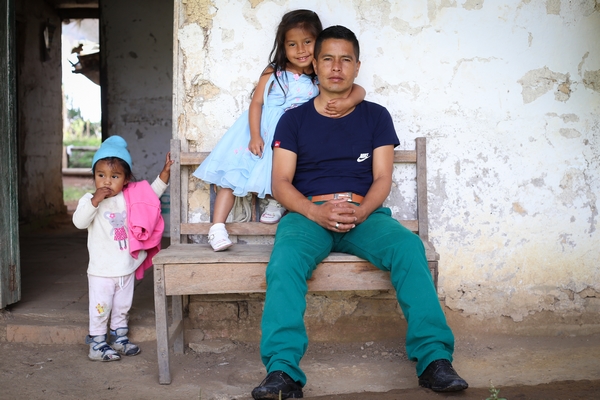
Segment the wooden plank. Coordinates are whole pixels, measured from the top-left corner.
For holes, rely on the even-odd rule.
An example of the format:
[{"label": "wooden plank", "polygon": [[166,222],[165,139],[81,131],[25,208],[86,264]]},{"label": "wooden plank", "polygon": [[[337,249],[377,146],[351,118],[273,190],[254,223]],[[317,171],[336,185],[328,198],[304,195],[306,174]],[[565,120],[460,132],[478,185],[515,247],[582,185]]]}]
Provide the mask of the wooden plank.
[{"label": "wooden plank", "polygon": [[[267,262],[262,263],[208,264],[174,264],[165,269],[165,288],[167,295],[200,294],[253,293],[264,293],[266,289],[265,273]],[[319,265],[308,282],[309,291],[342,291],[365,290],[389,290],[393,288],[390,282],[389,273],[380,270],[365,261],[348,263],[323,262]]]},{"label": "wooden plank", "polygon": [[[189,193],[189,182],[190,168],[183,168],[181,171],[181,178],[180,182],[181,192],[181,198],[180,221],[187,221],[188,217]],[[181,151],[185,153],[188,149],[188,142],[184,141],[182,144]],[[182,235],[181,240],[187,243],[189,240],[189,236]]]},{"label": "wooden plank", "polygon": [[[266,263],[269,261],[273,246],[268,244],[237,244],[224,251],[218,252],[214,252],[210,246],[205,244],[188,245],[184,244],[172,245],[167,248],[162,250],[153,257],[154,264],[209,264],[220,263],[229,264],[250,262],[253,263]],[[355,262],[359,262],[363,260],[353,255],[342,253],[332,252],[323,262],[338,262],[342,263]],[[435,251],[430,243],[424,242],[426,256],[429,261],[435,261],[439,259],[439,255]]]},{"label": "wooden plank", "polygon": [[[19,164],[17,157],[18,118],[17,113],[17,56],[16,45],[18,37],[17,31],[24,31],[24,24],[15,23],[15,1],[3,1],[0,5],[0,63],[0,189],[0,242],[2,250],[0,252],[0,309],[17,302],[21,299],[21,288],[19,234],[18,195],[18,176]],[[24,40],[18,42],[23,45]]]},{"label": "wooden plank", "polygon": [[167,318],[167,303],[165,287],[165,283],[164,266],[160,264],[154,264],[154,287],[155,309],[156,330],[157,344],[157,353],[159,373],[159,384],[171,384],[169,352],[169,336]]},{"label": "wooden plank", "polygon": [[171,297],[172,305],[173,332],[169,333],[169,339],[173,338],[173,346],[175,353],[180,354],[184,354],[184,340],[183,317],[183,307],[182,296],[175,296]]},{"label": "wooden plank", "polygon": [[181,153],[181,142],[177,139],[172,139],[170,143],[170,153],[171,160],[175,162],[171,165],[170,186],[170,238],[171,244],[176,244],[181,243],[181,213],[182,215],[181,208],[182,204],[181,199],[182,194],[181,189],[181,163],[180,159]]},{"label": "wooden plank", "polygon": [[[181,165],[185,165],[192,166],[198,165],[202,163],[211,152],[181,152]],[[394,163],[415,163],[417,159],[417,155],[415,150],[394,150]]]},{"label": "wooden plank", "polygon": [[248,263],[226,264],[218,263],[216,264],[171,264],[165,270],[165,287],[167,295],[202,294],[241,293],[249,293],[266,292],[265,275],[266,263]]},{"label": "wooden plank", "polygon": [[422,137],[416,139],[416,150],[417,156],[416,164],[417,201],[418,234],[422,239],[424,241],[429,241],[428,232],[428,210],[427,187],[426,149],[426,139]]},{"label": "wooden plank", "polygon": [[[227,223],[226,225],[229,235],[243,235],[252,236],[275,235],[277,224],[266,224],[258,222],[245,222],[241,223]],[[181,223],[181,235],[206,235],[213,223]],[[401,220],[400,223],[408,229],[414,232],[416,232],[418,228],[418,221],[414,220]]]}]

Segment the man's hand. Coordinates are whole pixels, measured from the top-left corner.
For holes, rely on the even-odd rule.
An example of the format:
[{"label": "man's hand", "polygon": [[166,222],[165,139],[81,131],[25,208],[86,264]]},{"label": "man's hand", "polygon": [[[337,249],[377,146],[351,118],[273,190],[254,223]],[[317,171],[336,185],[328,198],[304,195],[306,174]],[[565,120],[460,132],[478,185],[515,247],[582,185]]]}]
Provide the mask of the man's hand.
[{"label": "man's hand", "polygon": [[337,232],[348,232],[358,224],[364,221],[367,216],[360,207],[344,199],[334,199],[313,207],[308,218],[314,221],[324,228]]}]

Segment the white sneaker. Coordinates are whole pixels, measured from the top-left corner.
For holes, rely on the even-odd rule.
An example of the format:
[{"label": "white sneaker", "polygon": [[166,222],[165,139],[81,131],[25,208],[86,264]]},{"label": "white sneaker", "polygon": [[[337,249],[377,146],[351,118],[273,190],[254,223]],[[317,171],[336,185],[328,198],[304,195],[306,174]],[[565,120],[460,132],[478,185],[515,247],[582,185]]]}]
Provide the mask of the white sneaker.
[{"label": "white sneaker", "polygon": [[128,332],[128,327],[122,327],[114,330],[110,330],[110,340],[113,349],[122,355],[133,356],[139,354],[141,350],[138,346],[130,342],[127,336]]},{"label": "white sneaker", "polygon": [[260,223],[270,224],[274,224],[278,222],[284,214],[286,210],[281,204],[274,199],[269,199],[266,207],[260,218]]},{"label": "white sneaker", "polygon": [[227,231],[223,223],[215,223],[210,229],[208,235],[208,242],[211,246],[215,252],[224,250],[228,248],[233,245],[232,241],[229,239]]},{"label": "white sneaker", "polygon": [[120,360],[120,356],[111,346],[107,344],[106,339],[106,335],[89,336],[89,335],[85,338],[85,343],[90,345],[90,350],[88,356],[90,360],[95,361],[113,361]]}]

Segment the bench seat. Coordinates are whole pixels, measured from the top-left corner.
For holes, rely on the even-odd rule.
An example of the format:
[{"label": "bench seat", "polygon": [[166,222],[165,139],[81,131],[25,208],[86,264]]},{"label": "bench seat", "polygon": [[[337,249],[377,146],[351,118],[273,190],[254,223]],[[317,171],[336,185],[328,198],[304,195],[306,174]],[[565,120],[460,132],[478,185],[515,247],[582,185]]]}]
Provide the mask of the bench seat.
[{"label": "bench seat", "polygon": [[[247,243],[243,240],[234,240],[248,236],[268,237],[272,243],[277,226],[258,223],[259,205],[254,196],[252,200],[251,221],[225,224],[235,244],[225,251],[215,253],[208,244],[190,243],[190,237],[197,235],[207,235],[212,224],[208,222],[191,223],[187,221],[189,214],[188,188],[191,173],[205,158],[209,153],[187,151],[187,141],[175,139],[171,141],[171,157],[175,162],[171,168],[171,210],[170,227],[171,245],[153,257],[154,269],[154,286],[159,384],[170,384],[169,350],[172,346],[175,352],[180,353],[184,351],[183,297],[191,295],[207,295],[264,293],[266,289],[265,271],[272,251],[272,245]],[[393,290],[388,273],[355,256],[342,253],[331,253],[316,269],[308,283],[308,290],[312,292]],[[437,284],[439,255],[429,240],[428,233],[426,160],[426,138],[416,138],[415,150],[395,150],[394,163],[416,165],[415,172],[416,190],[415,197],[417,219],[400,221],[405,227],[419,236],[424,244],[429,268],[436,288]],[[210,211],[211,219],[216,195],[215,187],[210,187]],[[167,303],[169,297],[172,304],[171,321],[170,325]]]}]

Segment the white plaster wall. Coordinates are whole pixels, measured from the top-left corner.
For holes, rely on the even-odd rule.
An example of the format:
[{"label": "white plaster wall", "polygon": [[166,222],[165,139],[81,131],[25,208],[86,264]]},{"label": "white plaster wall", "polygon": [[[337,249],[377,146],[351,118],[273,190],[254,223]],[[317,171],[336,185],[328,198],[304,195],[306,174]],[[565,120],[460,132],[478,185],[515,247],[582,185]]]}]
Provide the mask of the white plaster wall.
[{"label": "white plaster wall", "polygon": [[[415,136],[428,137],[430,236],[440,254],[440,294],[447,307],[479,319],[508,317],[517,322],[544,311],[563,318],[600,313],[598,198],[600,188],[600,7],[592,0],[513,1],[441,0],[394,2],[378,0],[273,1],[177,0],[174,105],[174,137],[187,138],[192,149],[209,150],[249,104],[251,92],[268,58],[277,25],[283,13],[296,8],[314,9],[325,26],[340,24],[351,28],[360,39],[362,67],[357,82],[367,89],[367,99],[386,105],[392,114],[402,147],[412,147]],[[205,213],[197,186],[192,188],[190,220],[204,219]]]},{"label": "white plaster wall", "polygon": [[[18,102],[17,113],[18,143],[19,215],[21,219],[30,220],[67,211],[63,201],[63,192],[61,175],[62,141],[61,37],[61,21],[53,8],[42,0],[26,0],[16,2],[17,36],[16,40],[17,50],[17,78]],[[48,58],[42,58],[41,50],[43,25],[48,22],[56,28]]]},{"label": "white plaster wall", "polygon": [[106,67],[106,108],[103,117],[107,119],[107,136],[120,135],[127,140],[133,163],[133,172],[137,179],[147,179],[151,181],[156,177],[163,167],[171,136],[172,100],[172,68],[173,2],[160,0],[135,0],[129,1],[108,0],[100,2],[102,31],[101,46]]}]

